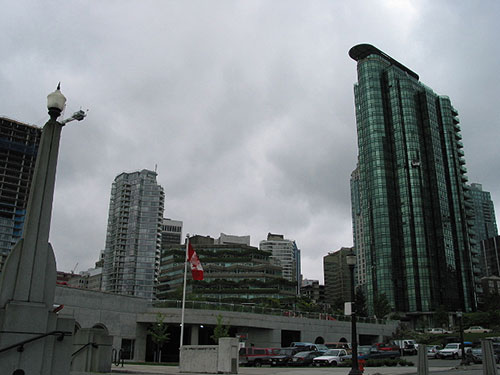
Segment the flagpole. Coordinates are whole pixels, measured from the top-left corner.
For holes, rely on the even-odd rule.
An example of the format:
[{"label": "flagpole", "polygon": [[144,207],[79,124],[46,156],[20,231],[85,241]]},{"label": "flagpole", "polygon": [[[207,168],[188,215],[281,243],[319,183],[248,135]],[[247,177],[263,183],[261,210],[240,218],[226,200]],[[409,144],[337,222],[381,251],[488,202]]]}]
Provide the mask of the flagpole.
[{"label": "flagpole", "polygon": [[188,252],[189,238],[189,234],[190,233],[186,234],[186,251],[184,269],[183,291],[182,303],[181,314],[181,325],[180,344],[180,348],[182,348],[183,344],[184,324],[185,302],[186,291],[187,277]]}]

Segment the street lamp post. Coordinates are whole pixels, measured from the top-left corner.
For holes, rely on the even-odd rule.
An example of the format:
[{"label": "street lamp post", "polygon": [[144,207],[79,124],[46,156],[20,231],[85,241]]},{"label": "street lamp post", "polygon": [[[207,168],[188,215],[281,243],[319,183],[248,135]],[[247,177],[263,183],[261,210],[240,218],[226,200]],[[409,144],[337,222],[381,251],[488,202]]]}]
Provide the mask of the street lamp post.
[{"label": "street lamp post", "polygon": [[0,279],[0,347],[5,348],[17,342],[17,350],[3,351],[1,359],[2,374],[19,374],[64,375],[69,373],[71,364],[70,355],[73,345],[71,340],[64,340],[64,336],[71,336],[75,323],[74,319],[68,315],[59,315],[54,307],[55,285],[57,270],[53,248],[49,242],[50,227],[61,129],[68,121],[81,120],[85,117],[85,112],[79,110],[70,118],[59,122],[57,120],[65,106],[66,100],[59,87],[47,97],[47,106],[50,118],[44,126],[38,148],[36,163],[27,205],[22,237],[13,248],[3,267]]},{"label": "street lamp post", "polygon": [[358,351],[357,334],[356,325],[355,292],[354,269],[356,262],[356,255],[352,252],[346,256],[346,261],[348,266],[350,270],[351,284],[351,330],[352,342],[351,340],[352,348],[352,366],[349,375],[362,375],[362,371],[360,371],[358,361]]}]

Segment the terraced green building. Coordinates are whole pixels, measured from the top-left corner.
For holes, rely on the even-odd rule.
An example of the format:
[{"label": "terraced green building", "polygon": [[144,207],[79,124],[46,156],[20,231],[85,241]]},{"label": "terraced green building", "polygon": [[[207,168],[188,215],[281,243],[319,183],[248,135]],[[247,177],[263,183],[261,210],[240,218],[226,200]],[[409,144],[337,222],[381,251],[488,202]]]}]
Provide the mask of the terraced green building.
[{"label": "terraced green building", "polygon": [[372,45],[362,44],[353,47],[348,53],[357,63],[358,82],[354,85],[356,119],[358,139],[358,163],[352,190],[354,237],[354,244],[365,264],[364,275],[358,279],[363,281],[369,308],[373,309],[374,300],[384,293],[395,311],[419,315],[434,311],[441,305],[449,311],[470,311],[475,309],[479,270],[477,255],[472,245],[476,241],[472,232],[472,205],[468,190],[465,163],[458,114],[448,97],[439,95],[420,81],[417,74]]},{"label": "terraced green building", "polygon": [[[244,244],[235,243],[223,244],[216,244],[212,237],[194,236],[189,240],[197,253],[204,269],[204,281],[193,281],[188,270],[187,289],[188,299],[230,303],[265,304],[273,301],[282,304],[293,303],[297,294],[296,287],[296,282],[287,280],[283,276],[282,267],[272,259],[272,253]],[[157,299],[179,299],[182,292],[184,269],[185,245],[167,245],[162,248],[159,282],[157,286]]]}]

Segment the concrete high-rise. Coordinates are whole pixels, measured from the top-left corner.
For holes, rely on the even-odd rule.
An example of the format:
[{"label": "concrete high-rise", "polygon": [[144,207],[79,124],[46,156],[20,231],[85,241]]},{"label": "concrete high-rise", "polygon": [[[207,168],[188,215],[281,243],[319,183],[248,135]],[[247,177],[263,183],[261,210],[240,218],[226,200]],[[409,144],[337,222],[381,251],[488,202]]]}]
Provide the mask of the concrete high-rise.
[{"label": "concrete high-rise", "polygon": [[438,95],[420,81],[417,74],[372,45],[362,44],[352,48],[348,53],[357,63],[358,81],[354,87],[358,145],[357,185],[359,202],[356,213],[361,221],[357,247],[362,250],[366,265],[366,280],[364,284],[368,307],[373,313],[373,300],[384,293],[394,310],[411,313],[431,312],[443,305],[448,311],[472,311],[476,303],[476,287],[479,282],[478,256],[471,247],[472,210],[468,190],[465,163],[458,114],[448,97]]},{"label": "concrete high-rise", "polygon": [[0,273],[7,257],[13,247],[20,238],[22,234],[31,183],[35,166],[36,158],[41,136],[41,128],[29,125],[0,116]]},{"label": "concrete high-rise", "polygon": [[155,289],[159,271],[159,266],[162,237],[162,229],[164,206],[164,192],[162,187],[156,182],[157,172],[146,170],[129,173],[123,173],[117,176],[112,185],[108,221],[108,225],[105,249],[102,282],[104,291],[153,299],[155,295]]},{"label": "concrete high-rise", "polygon": [[[290,281],[299,282],[300,280],[300,251],[294,241],[285,239],[283,235],[268,233],[267,240],[260,241],[259,248],[260,250],[267,251],[272,253],[272,259],[278,260],[283,270],[283,278]],[[300,291],[300,283],[297,286],[297,291]]]}]

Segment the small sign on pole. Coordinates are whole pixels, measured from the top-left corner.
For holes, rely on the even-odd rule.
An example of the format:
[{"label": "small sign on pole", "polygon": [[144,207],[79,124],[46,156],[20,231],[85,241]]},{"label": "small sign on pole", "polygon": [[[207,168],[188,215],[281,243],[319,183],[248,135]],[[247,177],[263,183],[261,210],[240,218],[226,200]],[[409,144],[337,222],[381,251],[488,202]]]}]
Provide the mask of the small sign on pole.
[{"label": "small sign on pole", "polygon": [[347,317],[348,316],[352,315],[352,302],[345,302],[344,305],[344,313]]}]

